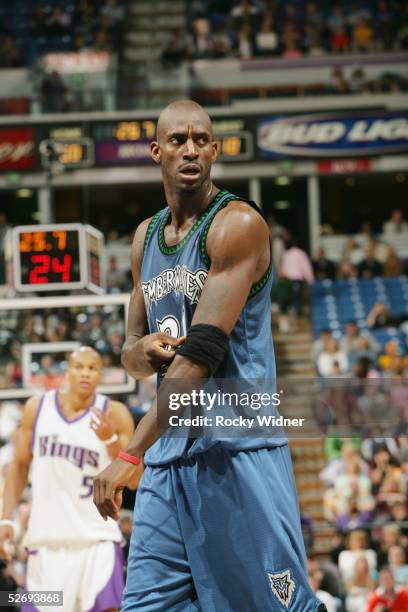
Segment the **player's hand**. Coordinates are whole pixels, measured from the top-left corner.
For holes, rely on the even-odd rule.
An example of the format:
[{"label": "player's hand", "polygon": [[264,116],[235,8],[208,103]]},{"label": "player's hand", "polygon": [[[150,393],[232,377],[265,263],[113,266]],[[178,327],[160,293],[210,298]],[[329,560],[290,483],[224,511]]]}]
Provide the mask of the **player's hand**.
[{"label": "player's hand", "polygon": [[158,332],[146,336],[142,339],[145,360],[155,371],[159,371],[165,364],[169,365],[176,355],[176,348],[184,343],[186,339],[186,336],[175,338],[166,333]]},{"label": "player's hand", "polygon": [[93,500],[100,514],[106,522],[108,516],[118,521],[120,517],[119,512],[122,502],[123,489],[133,479],[135,472],[135,465],[116,458],[112,463],[99,474],[94,479]]},{"label": "player's hand", "polygon": [[115,424],[111,416],[108,412],[104,412],[94,406],[91,410],[91,423],[90,427],[94,430],[96,434],[101,441],[107,440],[112,437],[115,432]]},{"label": "player's hand", "polygon": [[6,561],[10,561],[12,558],[10,550],[14,545],[15,541],[15,533],[13,528],[9,525],[2,525],[0,528],[0,557],[6,560]]}]

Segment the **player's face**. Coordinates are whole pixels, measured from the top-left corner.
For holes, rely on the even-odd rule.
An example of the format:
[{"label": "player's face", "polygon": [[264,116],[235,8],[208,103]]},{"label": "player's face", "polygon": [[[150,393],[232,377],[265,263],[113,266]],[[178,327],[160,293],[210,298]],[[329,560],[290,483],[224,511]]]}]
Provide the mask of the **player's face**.
[{"label": "player's face", "polygon": [[216,160],[217,144],[213,141],[211,125],[206,114],[194,109],[178,109],[170,112],[160,131],[157,147],[152,149],[153,158],[162,166],[163,177],[178,191],[197,191],[209,180],[212,163]]},{"label": "player's face", "polygon": [[99,356],[91,353],[86,353],[82,354],[75,354],[71,356],[67,373],[67,377],[70,390],[80,395],[85,396],[92,395],[100,382],[102,377],[102,368]]}]

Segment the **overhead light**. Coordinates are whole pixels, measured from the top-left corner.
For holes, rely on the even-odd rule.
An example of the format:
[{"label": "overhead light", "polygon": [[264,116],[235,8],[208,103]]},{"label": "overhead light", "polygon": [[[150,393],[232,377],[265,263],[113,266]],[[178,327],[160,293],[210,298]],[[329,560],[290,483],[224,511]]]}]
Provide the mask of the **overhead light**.
[{"label": "overhead light", "polygon": [[291,205],[289,201],[281,200],[283,201],[276,201],[274,205],[275,209],[282,210],[284,210],[289,209]]},{"label": "overhead light", "polygon": [[290,184],[291,183],[291,179],[287,176],[284,175],[276,177],[275,182],[276,185],[282,186],[286,186]]},{"label": "overhead light", "polygon": [[27,198],[32,197],[33,193],[32,189],[25,188],[21,188],[16,191],[16,196],[20,198]]}]

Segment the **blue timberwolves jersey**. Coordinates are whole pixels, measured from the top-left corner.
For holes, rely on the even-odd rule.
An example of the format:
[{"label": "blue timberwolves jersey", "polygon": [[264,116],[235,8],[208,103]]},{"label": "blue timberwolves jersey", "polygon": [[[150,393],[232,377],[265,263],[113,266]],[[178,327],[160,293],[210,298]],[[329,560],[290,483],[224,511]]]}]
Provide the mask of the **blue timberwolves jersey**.
[{"label": "blue timberwolves jersey", "polygon": [[[165,332],[175,337],[187,334],[210,267],[210,262],[206,249],[206,238],[212,221],[217,213],[231,201],[241,199],[226,191],[220,191],[191,228],[186,236],[177,245],[167,246],[163,230],[170,219],[171,213],[168,207],[158,212],[152,219],[147,229],[141,273],[142,286],[150,333]],[[251,289],[247,301],[230,336],[228,355],[213,376],[218,379],[259,379],[273,381],[276,377],[275,357],[271,333],[270,310],[270,294],[272,282],[272,264],[263,276]],[[287,442],[283,436],[268,437],[267,432],[260,429],[260,437],[223,438],[212,436],[193,439],[162,436],[145,454],[145,464],[157,465],[202,452],[217,443],[233,450],[240,450],[281,445]]]}]

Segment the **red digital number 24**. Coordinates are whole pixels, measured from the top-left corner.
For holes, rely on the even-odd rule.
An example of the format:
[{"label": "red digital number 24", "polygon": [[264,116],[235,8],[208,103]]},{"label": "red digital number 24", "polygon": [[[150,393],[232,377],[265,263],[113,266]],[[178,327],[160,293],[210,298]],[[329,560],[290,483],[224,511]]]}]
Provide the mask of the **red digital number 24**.
[{"label": "red digital number 24", "polygon": [[61,274],[61,282],[69,282],[71,277],[71,264],[72,258],[70,254],[65,254],[61,263],[58,257],[51,257],[48,255],[45,254],[41,255],[33,255],[30,261],[34,264],[38,264],[30,271],[29,278],[29,284],[45,284],[49,282],[49,277],[50,267],[52,272]]}]

